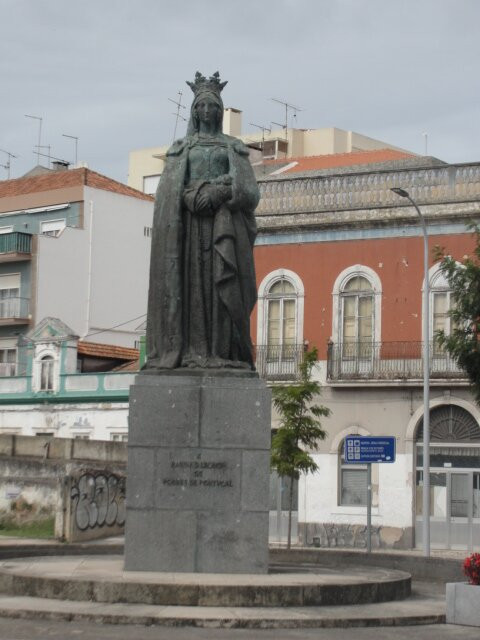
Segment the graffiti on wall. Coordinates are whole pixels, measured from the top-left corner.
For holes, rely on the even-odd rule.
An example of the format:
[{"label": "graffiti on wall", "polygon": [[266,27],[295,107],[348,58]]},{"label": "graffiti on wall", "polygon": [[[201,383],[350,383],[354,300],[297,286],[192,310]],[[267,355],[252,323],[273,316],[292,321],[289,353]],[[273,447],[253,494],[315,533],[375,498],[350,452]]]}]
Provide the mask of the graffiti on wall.
[{"label": "graffiti on wall", "polygon": [[76,526],[81,532],[89,529],[107,527],[122,527],[125,522],[125,478],[114,474],[102,473],[95,474],[87,472],[73,479],[70,494],[73,518]]}]

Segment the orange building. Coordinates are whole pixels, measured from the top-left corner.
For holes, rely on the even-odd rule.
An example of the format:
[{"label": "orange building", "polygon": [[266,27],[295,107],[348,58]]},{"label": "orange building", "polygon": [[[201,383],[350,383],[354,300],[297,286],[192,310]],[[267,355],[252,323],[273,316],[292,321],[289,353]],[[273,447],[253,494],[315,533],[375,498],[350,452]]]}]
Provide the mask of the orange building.
[{"label": "orange building", "polygon": [[[406,548],[421,545],[423,384],[422,333],[424,273],[423,234],[418,215],[409,202],[391,191],[395,186],[407,190],[424,215],[429,235],[430,341],[437,329],[449,330],[448,310],[452,302],[448,286],[438,269],[433,250],[438,245],[459,260],[471,253],[475,242],[466,225],[480,216],[480,163],[449,165],[432,158],[407,157],[373,158],[377,151],[358,154],[354,166],[345,166],[336,158],[327,169],[324,156],[320,168],[293,167],[260,180],[261,200],[257,213],[259,232],[255,252],[259,299],[252,323],[259,372],[273,384],[294,379],[305,348],[315,345],[320,353],[316,374],[322,385],[322,401],[333,413],[323,422],[329,436],[313,454],[320,470],[299,480],[297,495],[298,538],[305,544],[361,546],[365,544],[366,502],[366,467],[345,464],[342,451],[345,435],[395,436],[397,455],[393,465],[373,465],[373,546]],[[480,544],[480,413],[469,390],[468,382],[456,363],[432,341],[430,364],[431,484],[431,546],[469,548]],[[281,539],[285,536],[285,486],[272,480],[271,530]]]}]

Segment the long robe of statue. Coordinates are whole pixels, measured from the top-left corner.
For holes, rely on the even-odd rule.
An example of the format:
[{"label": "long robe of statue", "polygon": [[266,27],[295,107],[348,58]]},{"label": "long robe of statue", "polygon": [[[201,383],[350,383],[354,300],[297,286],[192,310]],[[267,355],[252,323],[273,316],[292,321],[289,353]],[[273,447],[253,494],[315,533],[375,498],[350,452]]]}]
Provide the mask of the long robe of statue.
[{"label": "long robe of statue", "polygon": [[245,145],[240,140],[222,133],[223,105],[220,94],[226,82],[221,83],[217,72],[208,79],[197,72],[194,83],[189,83],[194,95],[186,137],[175,142],[167,153],[166,162],[156,195],[153,228],[147,325],[147,369],[202,368],[253,368],[252,349],[249,326],[251,313],[256,301],[256,287],[253,257],[253,246],[256,235],[255,209],[259,200],[259,192]]}]

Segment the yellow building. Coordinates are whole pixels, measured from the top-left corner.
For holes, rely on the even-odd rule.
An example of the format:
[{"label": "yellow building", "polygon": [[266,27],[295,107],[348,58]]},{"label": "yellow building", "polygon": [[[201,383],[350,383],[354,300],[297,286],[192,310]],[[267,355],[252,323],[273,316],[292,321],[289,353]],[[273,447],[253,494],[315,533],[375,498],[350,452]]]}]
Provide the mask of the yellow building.
[{"label": "yellow building", "polygon": [[[283,128],[275,130],[242,134],[242,111],[231,107],[224,110],[223,133],[241,138],[251,149],[251,164],[260,164],[266,159],[294,158],[382,149],[392,149],[403,150],[388,143],[351,131],[347,131],[333,127],[314,129]],[[149,194],[154,194],[163,168],[165,155],[169,145],[132,150],[129,155],[129,166],[128,185]]]}]

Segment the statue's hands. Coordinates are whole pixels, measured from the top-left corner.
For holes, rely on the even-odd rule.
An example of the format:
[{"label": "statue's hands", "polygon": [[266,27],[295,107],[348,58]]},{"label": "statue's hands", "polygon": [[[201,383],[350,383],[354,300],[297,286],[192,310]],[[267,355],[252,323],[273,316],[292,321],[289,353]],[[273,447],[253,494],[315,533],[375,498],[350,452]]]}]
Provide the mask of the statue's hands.
[{"label": "statue's hands", "polygon": [[209,196],[205,189],[202,189],[197,195],[195,202],[195,208],[197,212],[201,212],[208,209],[211,209],[211,201]]},{"label": "statue's hands", "polygon": [[201,216],[211,216],[214,214],[214,210],[211,197],[211,186],[209,183],[205,183],[197,190],[194,201],[194,214]]},{"label": "statue's hands", "polygon": [[225,202],[232,198],[232,189],[230,185],[210,183],[202,186],[197,195],[195,202],[195,212],[200,215],[214,215],[214,212]]},{"label": "statue's hands", "polygon": [[183,196],[184,203],[188,210],[197,215],[202,216],[213,216],[218,208],[223,204],[232,199],[232,180],[230,175],[223,175],[210,182],[205,182],[189,185],[185,190]]}]

